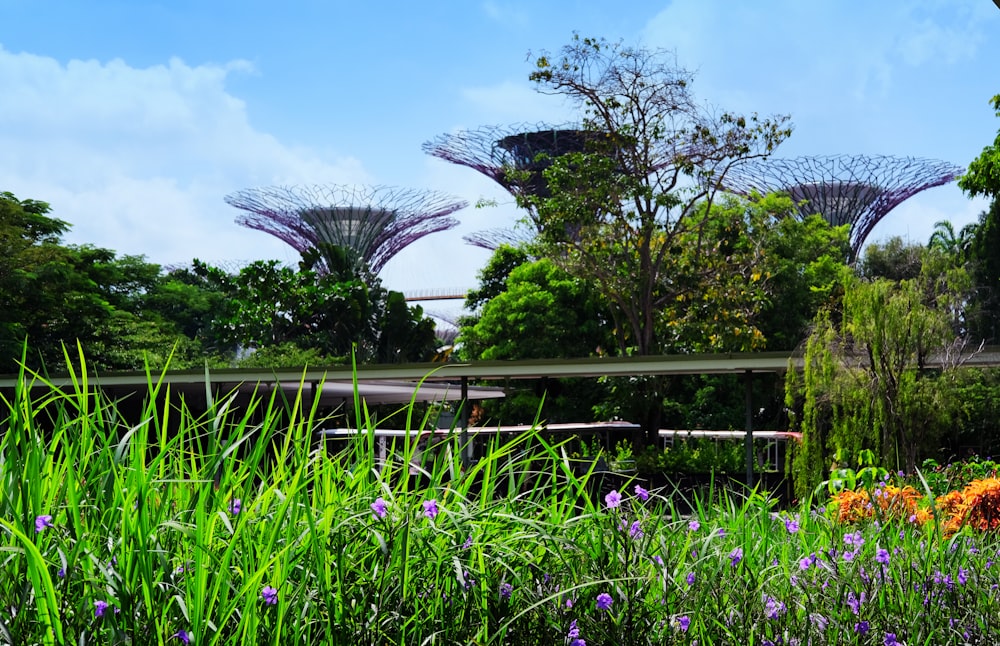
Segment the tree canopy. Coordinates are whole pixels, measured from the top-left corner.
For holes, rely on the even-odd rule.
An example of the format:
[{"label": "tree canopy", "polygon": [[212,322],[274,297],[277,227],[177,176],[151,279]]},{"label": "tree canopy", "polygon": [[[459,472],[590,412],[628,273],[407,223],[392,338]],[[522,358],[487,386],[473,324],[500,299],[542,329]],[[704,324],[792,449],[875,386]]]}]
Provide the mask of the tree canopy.
[{"label": "tree canopy", "polygon": [[[981,196],[994,197],[1000,195],[1000,130],[998,130],[997,136],[993,143],[985,147],[979,156],[970,163],[966,171],[958,180],[959,187],[971,197]],[[996,95],[991,100],[991,104],[996,112],[996,116],[1000,117],[1000,95]]]},{"label": "tree canopy", "polygon": [[708,110],[696,102],[690,90],[692,75],[678,65],[668,53],[576,36],[557,56],[541,53],[530,76],[539,92],[561,96],[582,110],[585,150],[556,157],[544,172],[547,190],[518,197],[537,222],[541,241],[552,249],[550,254],[572,274],[592,280],[613,307],[619,328],[619,350],[644,355],[664,351],[657,330],[663,308],[670,304],[709,290],[720,297],[733,286],[721,284],[732,274],[720,274],[717,259],[723,258],[749,272],[752,256],[729,255],[708,229],[721,226],[713,203],[728,169],[742,161],[768,155],[790,132],[786,117],[764,119]]}]

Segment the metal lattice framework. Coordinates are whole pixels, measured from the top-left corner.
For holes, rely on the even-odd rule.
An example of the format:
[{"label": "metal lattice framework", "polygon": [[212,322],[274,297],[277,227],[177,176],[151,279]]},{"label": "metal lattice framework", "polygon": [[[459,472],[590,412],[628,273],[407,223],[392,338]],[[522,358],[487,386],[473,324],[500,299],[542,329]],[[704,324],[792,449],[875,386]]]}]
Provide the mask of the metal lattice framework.
[{"label": "metal lattice framework", "polygon": [[746,163],[730,169],[723,182],[726,189],[734,193],[748,195],[754,191],[764,194],[778,191],[786,193],[798,204],[798,211],[803,216],[820,213],[833,225],[850,224],[850,240],[852,260],[858,256],[866,239],[879,221],[898,205],[921,191],[953,181],[964,170],[960,167],[943,161],[906,157],[837,155],[764,160]]},{"label": "metal lattice framework", "polygon": [[379,186],[351,187],[336,185],[314,185],[310,186],[281,186],[246,189],[230,194],[224,198],[227,203],[247,213],[236,218],[237,224],[274,235],[301,253],[324,244],[351,249],[370,271],[377,274],[392,257],[417,240],[429,234],[450,229],[459,224],[450,214],[467,206],[467,202],[433,191]]},{"label": "metal lattice framework", "polygon": [[[553,126],[541,124],[523,124],[510,126],[484,126],[476,129],[444,134],[421,145],[424,152],[449,162],[471,168],[491,178],[514,195],[543,195],[547,189],[541,173],[552,161],[544,159],[539,160],[538,155],[544,153],[551,158],[574,152],[582,152],[588,140],[596,136],[596,132],[581,129],[577,126]],[[526,180],[511,175],[511,171],[529,171]]]},{"label": "metal lattice framework", "polygon": [[462,238],[469,244],[486,250],[493,251],[497,250],[500,246],[505,245],[516,247],[531,241],[534,235],[527,227],[519,228],[497,228],[478,231],[466,235]]}]

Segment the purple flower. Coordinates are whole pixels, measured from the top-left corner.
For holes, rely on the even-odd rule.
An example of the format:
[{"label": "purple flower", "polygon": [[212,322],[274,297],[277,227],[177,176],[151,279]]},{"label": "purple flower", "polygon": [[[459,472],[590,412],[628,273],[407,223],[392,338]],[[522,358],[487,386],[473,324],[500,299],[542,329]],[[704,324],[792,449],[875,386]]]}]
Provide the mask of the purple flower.
[{"label": "purple flower", "polygon": [[890,560],[890,556],[888,551],[883,548],[878,548],[876,552],[876,561],[883,564],[888,564]]},{"label": "purple flower", "polygon": [[803,570],[807,570],[817,562],[817,557],[814,552],[807,557],[804,558],[799,561],[800,569]]},{"label": "purple flower", "polygon": [[596,599],[597,603],[597,608],[600,610],[609,610],[612,604],[613,598],[607,593],[602,593],[598,594]]},{"label": "purple flower", "polygon": [[768,619],[775,620],[787,610],[786,605],[782,602],[768,596],[765,596],[765,613]]},{"label": "purple flower", "polygon": [[423,509],[423,513],[428,519],[432,520],[439,514],[439,510],[436,499],[431,499],[423,502],[422,505]]},{"label": "purple flower", "polygon": [[60,568],[57,572],[57,576],[60,578],[65,578],[66,574],[66,572],[65,568]]},{"label": "purple flower", "polygon": [[691,532],[698,531],[700,528],[700,522],[697,520],[691,520],[688,524],[689,531],[693,531]]},{"label": "purple flower", "polygon": [[729,557],[731,561],[731,565],[734,567],[739,564],[743,557],[743,550],[740,546],[730,552]]},{"label": "purple flower", "polygon": [[386,501],[382,497],[378,497],[370,506],[373,514],[379,519],[384,519],[388,513]]},{"label": "purple flower", "polygon": [[629,534],[630,538],[637,540],[642,538],[645,535],[641,528],[641,524],[639,520],[635,520],[631,525],[629,530]]},{"label": "purple flower", "polygon": [[52,523],[52,515],[38,515],[35,520],[35,525],[36,533],[42,532],[46,528],[50,528],[55,526]]},{"label": "purple flower", "polygon": [[854,628],[855,632],[861,635],[864,635],[868,633],[870,629],[870,625],[868,621],[862,621],[855,623]]},{"label": "purple flower", "polygon": [[261,596],[263,600],[266,605],[276,605],[278,598],[278,590],[271,586],[266,586],[262,589]]},{"label": "purple flower", "polygon": [[95,617],[102,617],[105,613],[109,606],[109,604],[102,600],[98,600],[94,602],[95,610]]},{"label": "purple flower", "polygon": [[694,584],[696,579],[695,573],[693,572],[689,572],[686,577],[686,582],[688,586],[690,586]]},{"label": "purple flower", "polygon": [[578,638],[573,640],[570,644],[570,646],[586,646],[586,644],[585,640]]},{"label": "purple flower", "polygon": [[895,633],[886,633],[884,640],[884,646],[902,646],[898,640]]},{"label": "purple flower", "polygon": [[572,640],[578,638],[580,633],[579,629],[578,629],[576,620],[572,620],[567,634],[567,638]]},{"label": "purple flower", "polygon": [[242,508],[242,502],[240,498],[234,498],[230,503],[229,508],[229,512],[233,515],[237,515],[241,512]]},{"label": "purple flower", "polygon": [[511,595],[513,588],[512,584],[504,582],[506,583],[502,583],[499,589],[499,594],[502,599],[509,599]]},{"label": "purple flower", "polygon": [[185,630],[182,629],[170,636],[179,639],[183,642],[182,643],[186,645],[190,643],[190,637]]},{"label": "purple flower", "polygon": [[643,501],[648,500],[649,496],[649,491],[637,484],[634,490],[636,497]]},{"label": "purple flower", "polygon": [[664,561],[660,555],[654,555],[652,558],[654,562],[656,562],[658,565],[662,567],[664,565]]},{"label": "purple flower", "polygon": [[677,618],[679,628],[683,632],[687,632],[690,624],[690,618],[685,615]]},{"label": "purple flower", "polygon": [[968,580],[968,570],[962,567],[959,567],[957,579],[960,585],[965,585]]},{"label": "purple flower", "polygon": [[792,518],[786,518],[784,521],[785,527],[788,533],[794,534],[794,533],[798,532],[800,527],[798,522]]},{"label": "purple flower", "polygon": [[860,597],[855,596],[854,591],[848,591],[847,603],[854,615],[859,615],[861,605],[865,600],[865,594],[863,591]]},{"label": "purple flower", "polygon": [[608,509],[614,509],[619,507],[621,502],[621,495],[617,490],[613,490],[605,496],[605,502]]},{"label": "purple flower", "polygon": [[463,550],[471,548],[473,544],[473,536],[469,535],[465,541],[463,543],[461,547]]}]

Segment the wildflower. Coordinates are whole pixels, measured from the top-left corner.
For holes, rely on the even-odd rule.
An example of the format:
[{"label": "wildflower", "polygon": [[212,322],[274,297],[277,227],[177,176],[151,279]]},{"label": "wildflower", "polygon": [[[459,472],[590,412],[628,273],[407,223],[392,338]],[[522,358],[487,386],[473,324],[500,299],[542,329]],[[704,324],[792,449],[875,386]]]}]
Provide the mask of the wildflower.
[{"label": "wildflower", "polygon": [[642,538],[644,534],[641,528],[641,524],[639,520],[635,520],[631,525],[629,530],[629,534],[630,538],[638,540]]},{"label": "wildflower", "polygon": [[643,501],[648,500],[649,496],[649,491],[637,484],[634,490],[636,497]]},{"label": "wildflower", "polygon": [[800,569],[803,570],[807,570],[816,563],[817,557],[814,552],[807,557],[804,558],[799,561]]},{"label": "wildflower", "polygon": [[957,578],[959,585],[965,585],[968,580],[968,570],[960,566],[959,569]]},{"label": "wildflower", "polygon": [[567,638],[572,640],[579,638],[579,630],[577,626],[577,621],[572,619],[569,630],[567,634]]},{"label": "wildflower", "polygon": [[683,632],[687,632],[690,624],[690,618],[685,615],[684,616],[680,616],[677,620],[679,628]]},{"label": "wildflower", "polygon": [[726,533],[725,529],[721,528],[718,528],[716,532],[716,536],[719,537],[723,537],[727,534]]},{"label": "wildflower", "polygon": [[895,633],[886,633],[884,640],[884,646],[904,646],[898,641]]},{"label": "wildflower", "polygon": [[578,638],[573,640],[570,644],[570,646],[586,646],[586,644],[585,640]]},{"label": "wildflower", "polygon": [[800,525],[795,519],[791,518],[786,518],[784,521],[785,527],[788,533],[793,534],[799,531]]},{"label": "wildflower", "polygon": [[513,588],[512,584],[506,582],[501,584],[499,591],[499,594],[501,598],[506,600],[510,599],[512,592]]},{"label": "wildflower", "polygon": [[738,547],[730,552],[729,557],[731,561],[731,565],[734,567],[739,564],[743,557],[743,548]]},{"label": "wildflower", "polygon": [[263,600],[266,605],[276,605],[277,603],[278,592],[277,589],[271,586],[266,586],[262,589],[261,596]]},{"label": "wildflower", "polygon": [[888,551],[883,548],[878,548],[876,552],[876,561],[883,564],[888,564],[890,560],[890,556]]},{"label": "wildflower", "polygon": [[825,631],[828,625],[828,619],[824,616],[820,614],[816,613],[811,613],[810,618],[811,622],[815,625],[820,632]]},{"label": "wildflower", "polygon": [[65,578],[66,574],[66,572],[65,568],[60,568],[57,572],[57,576],[60,578]]},{"label": "wildflower", "polygon": [[229,508],[229,512],[233,515],[237,515],[241,512],[242,508],[242,502],[240,498],[234,498],[230,503]]},{"label": "wildflower", "polygon": [[870,629],[870,625],[868,621],[861,621],[854,624],[854,631],[860,635],[864,635],[868,633]]},{"label": "wildflower", "polygon": [[182,629],[170,636],[181,640],[183,644],[188,645],[190,642],[190,637],[185,630]]},{"label": "wildflower", "polygon": [[854,615],[858,615],[860,612],[860,606],[865,600],[865,594],[863,591],[860,597],[855,596],[854,591],[848,591],[847,603]]},{"label": "wildflower", "polygon": [[597,608],[600,610],[607,610],[611,607],[613,600],[611,596],[607,593],[601,593],[597,595]]},{"label": "wildflower", "polygon": [[465,541],[463,543],[461,547],[464,550],[471,548],[473,544],[473,539],[472,535],[469,535]]},{"label": "wildflower", "polygon": [[378,497],[370,506],[372,513],[379,519],[384,519],[388,513],[386,501],[382,497]]},{"label": "wildflower", "polygon": [[55,526],[52,523],[52,515],[38,515],[35,520],[35,525],[36,533],[42,532],[46,528],[50,528]]},{"label": "wildflower", "polygon": [[845,534],[843,538],[845,544],[855,547],[860,548],[865,542],[862,536],[860,531],[856,531],[853,533]]},{"label": "wildflower", "polygon": [[688,529],[693,532],[699,530],[700,526],[700,524],[698,520],[691,520],[688,524]]},{"label": "wildflower", "polygon": [[621,502],[621,495],[617,490],[613,490],[605,496],[605,502],[608,509],[614,509],[619,507]]},{"label": "wildflower", "polygon": [[574,606],[574,602],[572,598],[567,598],[565,602],[565,605],[566,609],[570,609]]},{"label": "wildflower", "polygon": [[109,604],[102,600],[94,601],[95,611],[95,617],[102,617],[105,613],[109,606]]},{"label": "wildflower", "polygon": [[436,499],[431,499],[423,502],[422,505],[423,509],[423,513],[428,519],[432,520],[439,514],[439,510]]},{"label": "wildflower", "polygon": [[765,613],[768,619],[775,620],[779,618],[787,609],[786,605],[782,602],[768,596],[765,596]]},{"label": "wildflower", "polygon": [[694,572],[689,572],[686,577],[685,579],[688,586],[692,586],[695,583],[696,577]]}]

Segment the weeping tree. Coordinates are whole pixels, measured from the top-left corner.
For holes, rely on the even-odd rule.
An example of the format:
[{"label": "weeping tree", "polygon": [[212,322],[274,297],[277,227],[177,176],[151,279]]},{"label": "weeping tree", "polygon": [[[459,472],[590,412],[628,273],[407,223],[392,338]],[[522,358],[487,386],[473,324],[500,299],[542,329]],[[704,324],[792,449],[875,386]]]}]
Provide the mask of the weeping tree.
[{"label": "weeping tree", "polygon": [[884,278],[865,280],[845,269],[840,310],[825,310],[818,315],[805,348],[803,371],[789,370],[786,386],[786,403],[792,412],[792,428],[803,432],[803,440],[792,463],[798,496],[808,496],[824,478],[832,462],[853,458],[868,449],[881,458],[883,465],[913,472],[919,459],[935,449],[937,441],[958,411],[956,380],[966,345],[960,333],[970,280],[964,268],[957,268],[942,254],[933,248],[925,251],[920,276],[896,281]]}]

